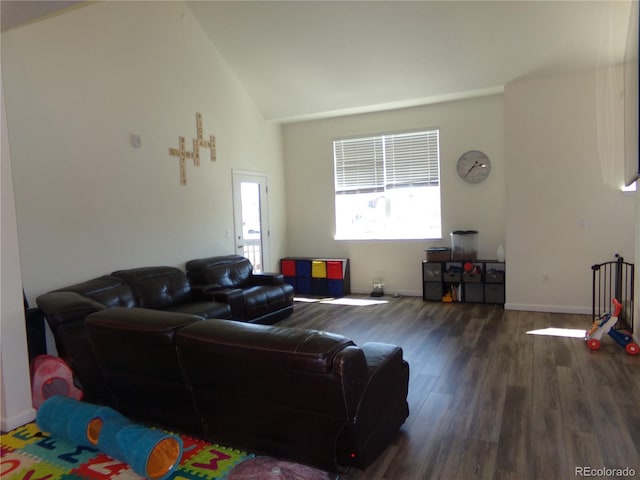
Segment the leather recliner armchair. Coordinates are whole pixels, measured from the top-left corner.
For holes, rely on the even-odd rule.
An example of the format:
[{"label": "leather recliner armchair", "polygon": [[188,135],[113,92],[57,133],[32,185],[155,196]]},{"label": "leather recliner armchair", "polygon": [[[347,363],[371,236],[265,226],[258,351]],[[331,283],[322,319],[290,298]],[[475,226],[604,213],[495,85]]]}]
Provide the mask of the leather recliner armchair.
[{"label": "leather recliner armchair", "polygon": [[102,376],[108,385],[109,397],[107,403],[124,415],[142,422],[169,426],[180,431],[185,431],[202,438],[204,434],[203,424],[194,406],[190,390],[184,380],[182,370],[176,353],[175,338],[177,331],[190,324],[205,320],[198,316],[139,308],[106,310],[87,317],[87,327]]},{"label": "leather recliner armchair", "polygon": [[247,258],[237,255],[228,255],[196,259],[186,262],[186,271],[191,284],[213,295],[216,300],[227,303],[231,306],[232,315],[233,319],[252,323],[271,324],[289,316],[293,311],[294,288],[285,282],[282,274],[274,273],[253,273],[253,266]]}]

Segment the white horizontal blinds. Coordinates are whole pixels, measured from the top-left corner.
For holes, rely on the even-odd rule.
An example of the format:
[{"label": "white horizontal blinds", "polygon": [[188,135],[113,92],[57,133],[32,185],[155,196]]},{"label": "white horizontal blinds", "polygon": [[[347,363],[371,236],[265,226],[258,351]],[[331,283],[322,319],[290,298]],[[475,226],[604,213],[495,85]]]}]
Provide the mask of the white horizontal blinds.
[{"label": "white horizontal blinds", "polygon": [[383,142],[381,136],[341,140],[334,142],[335,182],[336,194],[365,193],[384,190],[384,175]]},{"label": "white horizontal blinds", "polygon": [[386,189],[418,186],[439,186],[439,174],[438,129],[430,131],[418,132],[385,136],[385,153]]},{"label": "white horizontal blinds", "polygon": [[381,192],[385,189],[418,186],[439,186],[439,171],[438,130],[428,131],[350,139],[334,141],[335,185],[336,194],[343,194]]}]

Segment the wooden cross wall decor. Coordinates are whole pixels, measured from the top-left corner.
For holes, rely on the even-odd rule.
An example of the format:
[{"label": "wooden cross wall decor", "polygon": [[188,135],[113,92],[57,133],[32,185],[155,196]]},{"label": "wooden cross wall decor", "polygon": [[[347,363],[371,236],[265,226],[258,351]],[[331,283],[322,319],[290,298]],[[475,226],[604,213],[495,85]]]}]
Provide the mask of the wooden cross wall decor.
[{"label": "wooden cross wall decor", "polygon": [[169,155],[178,157],[180,161],[179,167],[180,169],[180,184],[185,186],[187,182],[186,173],[186,159],[193,159],[194,166],[200,166],[200,147],[209,149],[211,162],[216,161],[216,141],[215,136],[210,135],[209,140],[204,140],[203,136],[202,117],[202,113],[196,113],[197,138],[193,138],[193,150],[188,152],[185,148],[185,137],[179,136],[179,148],[169,148]]}]

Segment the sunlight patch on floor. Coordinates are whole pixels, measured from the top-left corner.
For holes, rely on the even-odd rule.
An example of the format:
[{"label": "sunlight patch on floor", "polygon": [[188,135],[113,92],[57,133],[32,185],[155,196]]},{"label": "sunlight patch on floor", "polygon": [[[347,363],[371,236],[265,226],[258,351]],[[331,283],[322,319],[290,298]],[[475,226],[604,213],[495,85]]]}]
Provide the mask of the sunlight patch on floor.
[{"label": "sunlight patch on floor", "polygon": [[321,303],[337,305],[360,306],[365,306],[385,304],[389,302],[386,300],[359,299],[351,298],[343,297],[345,298],[340,298],[320,301]]},{"label": "sunlight patch on floor", "polygon": [[323,300],[324,299],[319,298],[299,297],[294,297],[294,301],[306,303],[317,303]]},{"label": "sunlight patch on floor", "polygon": [[309,303],[317,303],[337,305],[354,306],[369,306],[374,305],[385,304],[389,302],[386,300],[381,300],[365,299],[344,297],[340,298],[320,298],[298,297],[294,297],[294,301],[304,302]]},{"label": "sunlight patch on floor", "polygon": [[534,330],[526,332],[528,334],[550,336],[556,336],[572,338],[585,338],[585,329],[558,328],[556,327],[547,327],[549,328]]}]

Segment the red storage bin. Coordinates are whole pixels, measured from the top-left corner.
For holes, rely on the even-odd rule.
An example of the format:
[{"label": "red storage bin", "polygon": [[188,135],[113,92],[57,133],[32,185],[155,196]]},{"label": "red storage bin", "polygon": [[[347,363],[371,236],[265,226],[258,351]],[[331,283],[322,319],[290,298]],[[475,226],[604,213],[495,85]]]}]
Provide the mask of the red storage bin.
[{"label": "red storage bin", "polygon": [[343,274],[342,261],[327,261],[327,279],[334,279],[343,280]]},{"label": "red storage bin", "polygon": [[295,277],[296,275],[296,264],[295,260],[281,260],[281,273],[286,277]]}]

